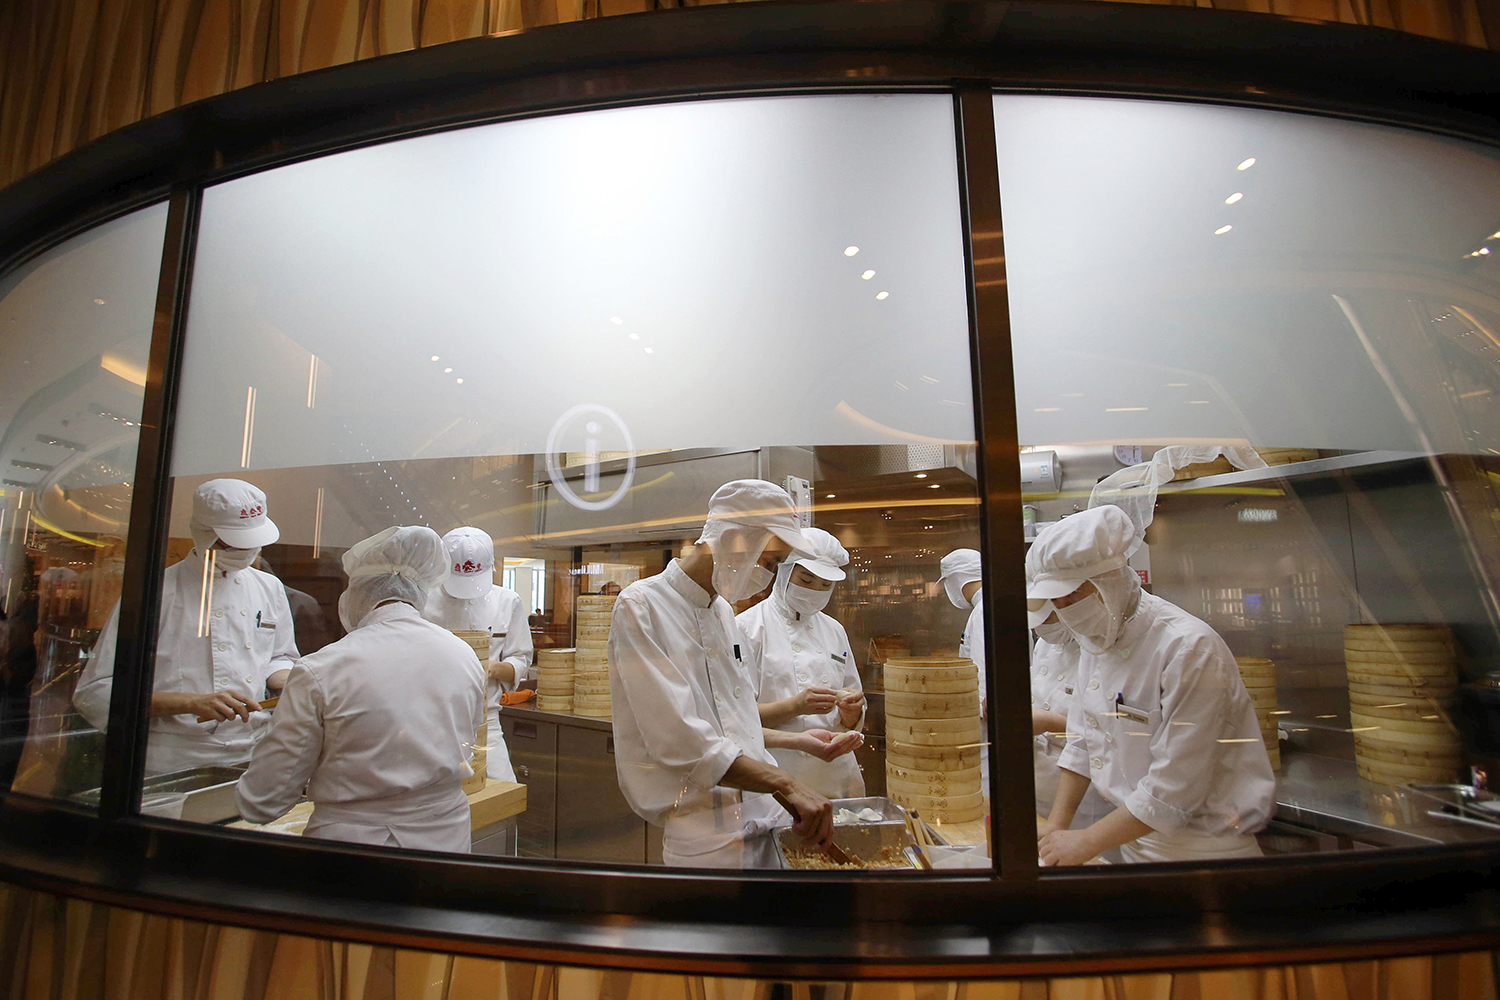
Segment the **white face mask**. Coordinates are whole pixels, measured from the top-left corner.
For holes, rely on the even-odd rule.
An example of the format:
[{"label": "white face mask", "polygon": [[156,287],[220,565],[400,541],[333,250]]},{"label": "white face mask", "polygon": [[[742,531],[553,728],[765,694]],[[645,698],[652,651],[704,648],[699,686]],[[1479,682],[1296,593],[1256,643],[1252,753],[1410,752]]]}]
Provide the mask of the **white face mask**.
[{"label": "white face mask", "polygon": [[946,593],[951,603],[957,608],[964,610],[972,610],[973,604],[964,596],[963,589],[970,581],[960,582],[952,577],[944,578],[944,585]]},{"label": "white face mask", "polygon": [[810,616],[823,610],[831,599],[832,589],[816,590],[788,582],[784,596],[788,607],[799,615]]},{"label": "white face mask", "polygon": [[346,589],[340,596],[337,603],[338,616],[341,624],[346,632],[353,632],[359,623],[352,619],[352,614],[350,598],[350,592]]},{"label": "white face mask", "polygon": [[1067,626],[1060,621],[1044,623],[1035,628],[1036,635],[1044,641],[1053,645],[1064,645],[1072,639],[1072,634]]},{"label": "white face mask", "polygon": [[1076,638],[1086,651],[1096,654],[1102,653],[1114,644],[1118,634],[1118,627],[1099,593],[1095,592],[1087,597],[1068,606],[1057,608],[1056,612],[1060,620]]},{"label": "white face mask", "polygon": [[733,603],[743,600],[765,589],[774,579],[774,574],[757,563],[772,535],[767,529],[726,526],[708,541],[714,558],[714,565],[711,578],[714,590],[728,602]]},{"label": "white face mask", "polygon": [[219,549],[214,551],[214,565],[218,570],[231,572],[245,569],[251,566],[259,556],[261,549],[257,547],[249,549]]}]

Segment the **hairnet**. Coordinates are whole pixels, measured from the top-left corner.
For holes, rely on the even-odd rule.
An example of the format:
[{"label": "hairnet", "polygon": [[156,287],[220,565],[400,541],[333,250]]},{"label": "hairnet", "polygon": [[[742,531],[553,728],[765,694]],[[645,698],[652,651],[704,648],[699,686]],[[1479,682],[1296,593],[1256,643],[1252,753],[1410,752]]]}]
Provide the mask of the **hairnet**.
[{"label": "hairnet", "polygon": [[448,574],[447,555],[441,539],[432,529],[420,526],[392,527],[360,542],[345,552],[342,561],[350,582],[339,600],[340,619],[346,629],[352,631],[382,602],[396,600],[407,602],[420,609],[424,606],[428,591],[442,582]]},{"label": "hairnet", "polygon": [[812,548],[807,553],[795,552],[782,565],[802,564],[819,577],[836,582],[845,578],[847,574],[841,569],[850,562],[850,555],[836,537],[823,529],[813,528],[803,528],[802,533]]},{"label": "hairnet", "polygon": [[962,610],[969,610],[974,606],[963,594],[963,590],[968,584],[982,579],[982,559],[978,550],[967,548],[955,549],[940,560],[940,574],[939,580],[944,586],[951,603]]}]

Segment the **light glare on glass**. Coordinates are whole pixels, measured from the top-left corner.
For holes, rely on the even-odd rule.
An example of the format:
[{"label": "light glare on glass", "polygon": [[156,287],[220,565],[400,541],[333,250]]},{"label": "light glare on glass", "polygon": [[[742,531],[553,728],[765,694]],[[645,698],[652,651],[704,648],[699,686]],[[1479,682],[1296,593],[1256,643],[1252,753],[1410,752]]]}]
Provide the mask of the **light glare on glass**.
[{"label": "light glare on glass", "polygon": [[918,479],[923,479],[928,478],[928,474],[924,473],[919,473],[914,476]]},{"label": "light glare on glass", "polygon": [[439,361],[439,356],[435,355],[431,356],[430,361],[435,362]]},{"label": "light glare on glass", "polygon": [[1232,225],[1225,225],[1214,231],[1216,235],[1221,235],[1229,232],[1233,229]]},{"label": "light glare on glass", "polygon": [[846,257],[851,257],[855,255],[859,252],[859,247],[852,245],[845,247],[843,252]]},{"label": "light glare on glass", "polygon": [[1242,192],[1235,192],[1225,199],[1225,205],[1231,205],[1236,203],[1241,200],[1244,196]]},{"label": "light glare on glass", "polygon": [[1246,170],[1253,166],[1256,162],[1256,157],[1249,157],[1237,165],[1237,170],[1242,171]]},{"label": "light glare on glass", "polygon": [[654,352],[653,348],[649,347],[644,348],[644,352],[648,354],[653,354]]},{"label": "light glare on glass", "polygon": [[623,325],[623,319],[618,316],[612,316],[610,319],[611,322],[616,325]]},{"label": "light glare on glass", "polygon": [[96,298],[93,302],[97,305],[104,305],[106,301],[101,298]]},{"label": "light glare on glass", "polygon": [[462,377],[458,377],[457,379],[456,377],[456,384],[463,384],[464,380]]},{"label": "light glare on glass", "polygon": [[889,291],[880,291],[876,296],[876,300],[883,300],[889,297]]},{"label": "light glare on glass", "polygon": [[629,339],[636,340],[640,340],[640,334],[636,333],[629,334]]},{"label": "light glare on glass", "polygon": [[450,374],[454,371],[452,367],[448,367],[444,369],[444,374]]},{"label": "light glare on glass", "polygon": [[876,271],[872,269],[868,269],[863,272],[861,276],[863,280],[870,280],[875,275]]}]

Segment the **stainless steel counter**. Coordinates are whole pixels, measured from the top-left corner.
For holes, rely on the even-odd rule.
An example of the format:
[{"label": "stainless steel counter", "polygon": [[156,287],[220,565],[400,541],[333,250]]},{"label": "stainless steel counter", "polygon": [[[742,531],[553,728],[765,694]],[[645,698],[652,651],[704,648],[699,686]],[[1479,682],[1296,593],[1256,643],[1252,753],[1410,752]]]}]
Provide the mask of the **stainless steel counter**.
[{"label": "stainless steel counter", "polygon": [[1358,777],[1355,761],[1300,752],[1283,744],[1282,769],[1278,776],[1276,822],[1322,834],[1334,841],[1323,849],[1338,850],[1428,846],[1500,840],[1500,826],[1489,829],[1429,816],[1427,811],[1439,808],[1435,802],[1404,788],[1379,784]]}]

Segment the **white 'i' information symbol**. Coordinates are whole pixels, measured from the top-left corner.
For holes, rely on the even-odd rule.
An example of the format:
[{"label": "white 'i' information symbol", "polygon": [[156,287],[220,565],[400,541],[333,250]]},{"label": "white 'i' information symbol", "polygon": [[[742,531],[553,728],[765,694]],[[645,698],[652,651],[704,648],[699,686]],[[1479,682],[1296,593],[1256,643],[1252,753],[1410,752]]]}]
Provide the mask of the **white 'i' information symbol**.
[{"label": "white 'i' information symbol", "polygon": [[[563,413],[554,424],[548,436],[545,457],[549,477],[556,490],[570,504],[583,510],[605,510],[619,503],[632,484],[635,470],[634,444],[628,428],[616,412],[601,404],[577,404]],[[600,442],[607,425],[613,425],[626,454],[626,467],[619,485],[610,495],[600,500],[586,500],[579,496],[565,479],[562,455],[567,449],[566,442],[571,432],[576,434],[580,419],[584,436],[581,451],[584,457],[583,492],[590,495],[597,493],[600,487],[600,452],[607,450]]]}]

